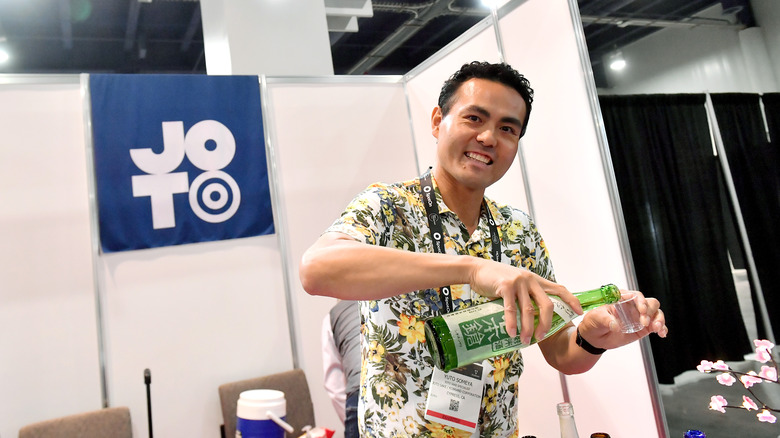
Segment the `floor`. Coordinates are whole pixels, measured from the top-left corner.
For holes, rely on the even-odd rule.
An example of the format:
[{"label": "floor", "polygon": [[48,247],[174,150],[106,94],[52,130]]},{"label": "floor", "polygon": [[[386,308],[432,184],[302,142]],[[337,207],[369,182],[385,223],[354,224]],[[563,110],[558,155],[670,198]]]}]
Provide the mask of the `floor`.
[{"label": "floor", "polygon": [[[774,424],[759,422],[754,411],[749,412],[742,409],[727,408],[725,414],[709,409],[710,398],[714,395],[722,395],[730,405],[742,406],[742,395],[749,395],[739,381],[729,388],[718,383],[715,374],[706,374],[695,371],[688,371],[675,378],[675,385],[660,385],[660,391],[669,430],[669,438],[682,438],[687,429],[697,429],[706,433],[707,438],[780,438],[780,420]],[[780,407],[780,385],[772,384],[762,384],[753,387],[758,395],[768,406]],[[752,369],[759,370],[761,364],[752,360],[728,364],[734,369],[745,372]],[[774,414],[780,418],[780,414]]]},{"label": "floor", "polygon": [[[775,424],[758,422],[755,411],[748,412],[742,409],[727,408],[725,414],[709,409],[710,398],[714,395],[721,395],[732,405],[741,406],[743,395],[751,396],[739,382],[730,387],[719,384],[716,379],[716,374],[705,374],[692,369],[676,377],[674,385],[659,385],[669,432],[669,438],[682,438],[687,429],[696,429],[705,432],[708,438],[780,438],[780,414],[774,413],[779,419]],[[756,321],[746,270],[734,270],[733,275],[742,314],[751,343],[756,337]],[[761,384],[753,387],[757,395],[768,405],[776,408],[780,407],[780,385],[770,384]],[[755,355],[748,355],[745,361],[728,363],[731,368],[743,372],[760,370],[761,364],[753,360]]]}]

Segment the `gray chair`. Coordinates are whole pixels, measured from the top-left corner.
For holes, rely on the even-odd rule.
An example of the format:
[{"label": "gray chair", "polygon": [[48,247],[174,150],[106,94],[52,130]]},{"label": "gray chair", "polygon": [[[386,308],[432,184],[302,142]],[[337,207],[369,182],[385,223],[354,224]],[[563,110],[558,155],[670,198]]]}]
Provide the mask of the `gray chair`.
[{"label": "gray chair", "polygon": [[235,437],[237,403],[241,392],[254,389],[272,389],[284,392],[286,403],[286,421],[295,429],[295,433],[286,433],[287,438],[296,438],[305,432],[301,430],[306,426],[315,426],[314,409],[308,384],[303,370],[296,369],[289,371],[220,385],[218,389],[221,403],[224,425],[224,437]]},{"label": "gray chair", "polygon": [[132,438],[132,426],[129,408],[125,407],[114,407],[76,414],[38,422],[25,426],[19,430],[19,438]]}]

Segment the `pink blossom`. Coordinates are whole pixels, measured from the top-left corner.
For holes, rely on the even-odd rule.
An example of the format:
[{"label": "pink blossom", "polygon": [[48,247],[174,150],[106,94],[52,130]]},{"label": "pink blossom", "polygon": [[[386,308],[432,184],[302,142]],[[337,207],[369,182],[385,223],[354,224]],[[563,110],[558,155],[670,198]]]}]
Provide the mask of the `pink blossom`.
[{"label": "pink blossom", "polygon": [[754,401],[748,397],[743,395],[743,402],[742,406],[747,410],[750,411],[751,409],[754,410],[758,410],[758,407]]},{"label": "pink blossom", "polygon": [[719,360],[712,364],[712,368],[717,370],[721,370],[725,371],[729,370],[729,366],[722,360]]},{"label": "pink blossom", "polygon": [[776,417],[770,413],[767,409],[764,409],[763,411],[757,414],[758,420],[761,422],[775,423],[776,421]]},{"label": "pink blossom", "polygon": [[719,395],[715,395],[711,397],[711,402],[709,406],[709,410],[716,410],[725,413],[725,408],[723,407],[727,405],[727,402],[725,398]]},{"label": "pink blossom", "polygon": [[770,361],[771,359],[771,354],[768,350],[762,349],[757,349],[756,351],[757,357],[757,361],[761,363],[766,363]]},{"label": "pink blossom", "polygon": [[778,381],[778,370],[774,367],[766,366],[762,366],[760,373],[759,371],[759,376],[765,379],[776,382]]},{"label": "pink blossom", "polygon": [[716,377],[717,381],[721,384],[725,386],[732,386],[736,381],[736,379],[729,373],[722,373]]},{"label": "pink blossom", "polygon": [[757,383],[761,383],[763,381],[754,371],[750,371],[745,375],[741,376],[740,379],[743,384],[745,388],[749,388],[753,386],[753,384]]},{"label": "pink blossom", "polygon": [[761,363],[765,363],[771,360],[771,351],[773,347],[774,349],[774,344],[767,340],[754,340],[754,344],[756,347],[757,360]]},{"label": "pink blossom", "polygon": [[713,362],[702,360],[700,364],[700,365],[697,366],[697,368],[700,372],[705,373],[711,371],[713,364]]}]

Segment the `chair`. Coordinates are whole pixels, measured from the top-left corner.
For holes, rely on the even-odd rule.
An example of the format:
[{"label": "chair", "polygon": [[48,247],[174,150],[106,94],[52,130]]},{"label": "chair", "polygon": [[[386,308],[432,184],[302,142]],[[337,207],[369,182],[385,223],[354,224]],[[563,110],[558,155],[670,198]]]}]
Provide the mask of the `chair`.
[{"label": "chair", "polygon": [[286,433],[286,438],[296,438],[305,432],[301,430],[306,426],[315,426],[314,409],[308,384],[303,370],[296,369],[289,371],[220,385],[218,389],[221,403],[224,425],[224,437],[235,437],[236,423],[237,403],[241,392],[254,389],[272,389],[284,392],[286,403],[286,420],[295,430],[294,434]]},{"label": "chair", "polygon": [[19,438],[132,438],[132,426],[129,407],[114,407],[76,414],[38,422],[25,426],[19,430]]}]

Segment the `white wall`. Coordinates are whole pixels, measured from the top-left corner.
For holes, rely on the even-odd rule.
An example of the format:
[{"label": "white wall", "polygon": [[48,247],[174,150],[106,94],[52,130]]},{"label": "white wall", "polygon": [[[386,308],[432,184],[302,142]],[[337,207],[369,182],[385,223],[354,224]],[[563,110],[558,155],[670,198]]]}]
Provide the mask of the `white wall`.
[{"label": "white wall", "polygon": [[[602,94],[698,93],[748,92],[758,93],[779,91],[778,64],[780,60],[780,3],[769,1],[753,1],[755,15],[764,41],[757,40],[751,34],[755,29],[740,30],[732,28],[699,27],[687,29],[669,28],[662,30],[620,49],[629,66],[619,72],[605,70],[611,87],[598,91]],[[702,16],[721,17],[721,7],[718,5],[704,12]],[[766,78],[766,71],[774,72],[774,78]]]},{"label": "white wall", "polygon": [[774,73],[776,82],[780,85],[780,4],[775,0],[751,0],[750,4],[753,10],[758,25],[761,29],[764,35],[765,45],[769,51],[769,55]]},{"label": "white wall", "polygon": [[[543,234],[555,266],[557,280],[573,291],[589,289],[611,282],[623,288],[628,286],[617,229],[615,224],[598,140],[599,136],[591,110],[585,73],[582,69],[573,21],[566,1],[533,0],[524,3],[500,21],[507,61],[527,74],[535,91],[534,106],[523,146],[537,225]],[[593,369],[584,374],[565,377],[581,436],[605,430],[614,436],[627,436],[640,429],[644,437],[657,436],[653,405],[639,345],[635,343],[606,353]],[[520,400],[522,413],[524,407],[531,413],[525,418],[533,424],[538,436],[550,436],[556,433],[554,404],[547,400],[545,410],[535,406],[538,400],[527,397]],[[614,402],[631,398],[631,405]],[[548,381],[554,377],[545,371]]]},{"label": "white wall", "polygon": [[[626,277],[601,162],[596,130],[590,109],[567,1],[534,0],[522,2],[499,21],[506,61],[528,77],[536,93],[527,135],[522,141],[535,211],[535,219],[550,249],[559,281],[573,290],[588,289],[611,281],[625,288]],[[606,354],[595,369],[583,375],[567,378],[581,433],[607,430],[617,436],[630,434],[637,428],[648,431],[645,436],[657,436],[648,386],[638,343]],[[426,167],[434,160],[434,145],[428,121],[442,82],[463,63],[473,60],[496,60],[494,30],[490,28],[461,41],[457,48],[438,54],[433,61],[412,72],[407,85],[420,167]],[[524,350],[525,373],[519,381],[520,435],[556,436],[560,433],[555,406],[563,397],[559,372],[547,365],[536,346]],[[520,165],[515,163],[509,173],[488,192],[489,196],[522,208],[527,206]],[[634,410],[627,406],[615,406],[614,400],[626,397],[635,399]]]},{"label": "white wall", "polygon": [[89,207],[87,185],[87,163],[84,147],[84,126],[78,78],[74,75],[69,83],[57,84],[1,85],[0,91],[0,205],[0,308],[0,392],[3,398],[0,414],[0,436],[15,437],[20,426],[43,418],[100,408],[101,396],[90,237]]},{"label": "white wall", "polygon": [[286,238],[297,339],[300,353],[300,366],[306,373],[313,399],[317,424],[337,430],[337,436],[343,436],[343,429],[323,386],[321,331],[323,318],[337,300],[332,298],[310,296],[301,287],[298,275],[299,263],[303,253],[340,214],[352,198],[374,181],[393,182],[416,175],[410,127],[403,88],[399,77],[388,81],[372,78],[357,78],[349,83],[312,79],[294,83],[276,82],[269,78],[268,92],[272,109],[270,127],[280,183],[282,223],[277,225]]}]

